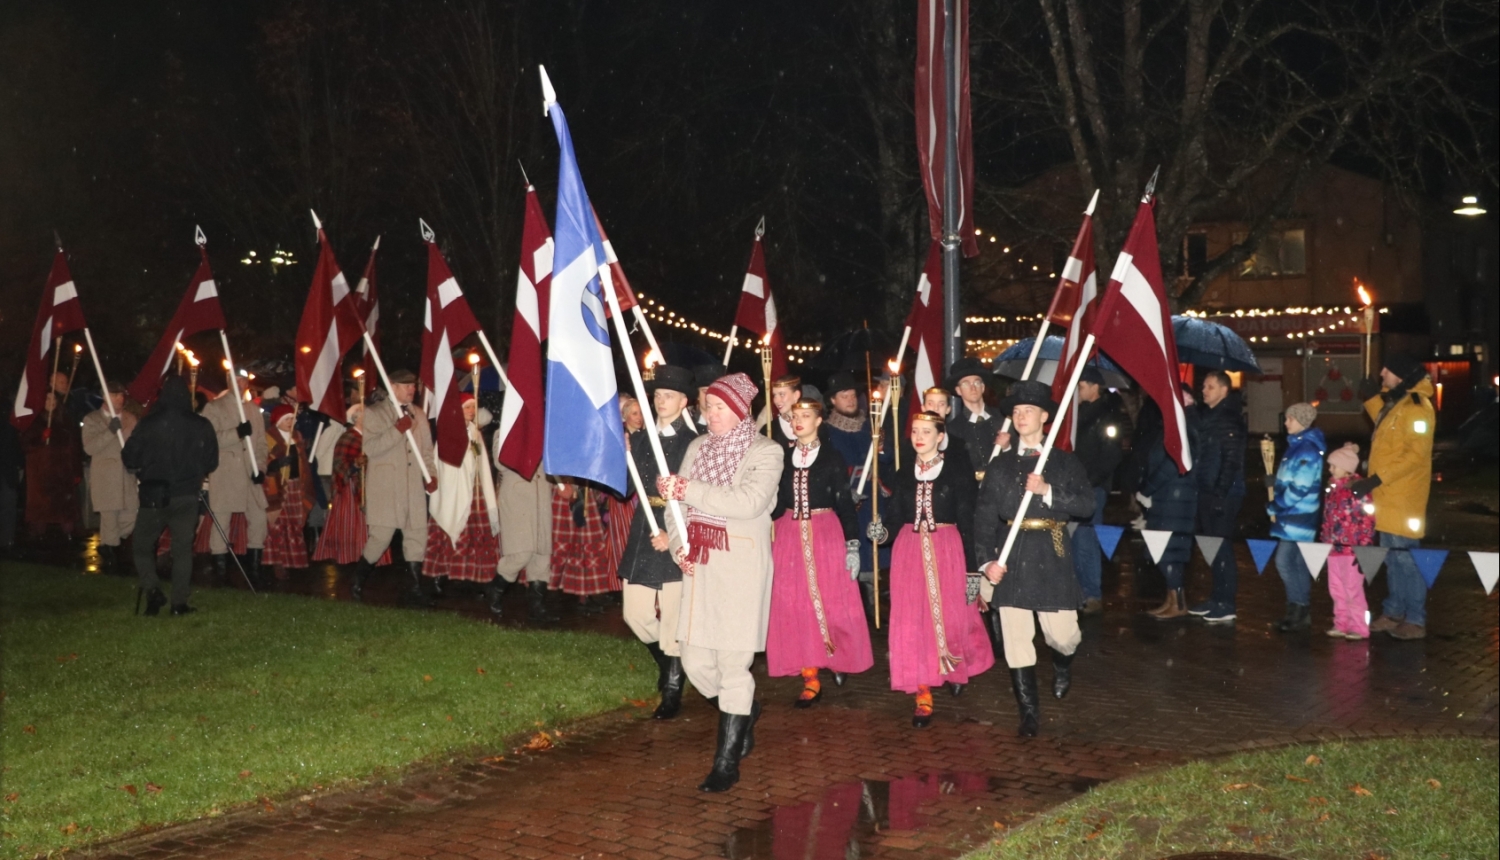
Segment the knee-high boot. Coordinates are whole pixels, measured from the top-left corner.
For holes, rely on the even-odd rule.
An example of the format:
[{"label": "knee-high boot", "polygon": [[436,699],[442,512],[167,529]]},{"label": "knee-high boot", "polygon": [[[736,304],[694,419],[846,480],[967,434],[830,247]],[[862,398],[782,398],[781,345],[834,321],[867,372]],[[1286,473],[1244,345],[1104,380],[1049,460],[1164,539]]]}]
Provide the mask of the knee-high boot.
[{"label": "knee-high boot", "polygon": [[496,619],[502,618],[502,599],[509,584],[505,579],[497,574],[492,579],[485,587],[485,598],[488,609]]},{"label": "knee-high boot", "polygon": [[1036,737],[1039,727],[1039,699],[1034,665],[1010,670],[1014,693],[1020,716],[1018,735],[1026,737]]},{"label": "knee-high boot", "polygon": [[373,571],[373,565],[361,556],[356,563],[351,590],[353,599],[357,602],[362,602],[365,585]]},{"label": "knee-high boot", "polygon": [[699,790],[705,792],[720,792],[728,790],[739,780],[739,763],[744,736],[748,730],[751,720],[751,716],[720,713],[716,750],[711,772],[699,786]]},{"label": "knee-high boot", "polygon": [[994,655],[997,660],[1004,659],[1004,648],[1002,632],[998,607],[992,607],[984,613],[982,618],[987,636],[990,641]]},{"label": "knee-high boot", "polygon": [[659,720],[673,719],[680,710],[685,678],[685,674],[680,658],[664,655],[665,667],[661,692],[661,701],[653,714],[653,718]]},{"label": "knee-high boot", "polygon": [[1051,648],[1054,673],[1053,693],[1057,699],[1063,699],[1071,687],[1071,664],[1075,655],[1069,654],[1065,655]]},{"label": "knee-high boot", "polygon": [[527,582],[528,600],[528,618],[532,624],[544,624],[559,621],[558,617],[550,612],[546,604],[547,583],[539,582]]},{"label": "knee-high boot", "polygon": [[658,670],[658,675],[656,687],[658,692],[662,692],[666,684],[670,658],[662,650],[659,642],[642,643],[650,654]]},{"label": "knee-high boot", "polygon": [[403,594],[403,603],[417,607],[426,607],[431,605],[431,600],[423,589],[422,578],[422,572],[423,562],[407,561],[410,582],[408,590]]},{"label": "knee-high boot", "polygon": [[215,588],[223,588],[228,584],[227,563],[227,551],[226,553],[214,554],[212,557],[212,563],[211,586]]}]

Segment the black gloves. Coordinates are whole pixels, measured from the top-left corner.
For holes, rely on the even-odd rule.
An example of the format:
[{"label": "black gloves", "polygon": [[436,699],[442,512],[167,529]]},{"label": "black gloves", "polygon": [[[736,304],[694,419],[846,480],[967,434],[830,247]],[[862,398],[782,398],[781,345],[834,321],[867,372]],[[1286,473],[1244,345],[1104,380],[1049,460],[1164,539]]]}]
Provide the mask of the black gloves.
[{"label": "black gloves", "polygon": [[121,432],[122,427],[120,418],[117,416],[109,419],[108,424],[108,429],[115,434]]},{"label": "black gloves", "polygon": [[258,471],[251,479],[253,484],[260,485],[264,483],[265,475],[265,471]]},{"label": "black gloves", "polygon": [[251,423],[247,420],[237,425],[236,430],[237,435],[240,439],[252,437],[253,431]]},{"label": "black gloves", "polygon": [[1378,476],[1373,475],[1351,483],[1348,487],[1352,493],[1359,496],[1367,496],[1383,484],[1382,479]]}]

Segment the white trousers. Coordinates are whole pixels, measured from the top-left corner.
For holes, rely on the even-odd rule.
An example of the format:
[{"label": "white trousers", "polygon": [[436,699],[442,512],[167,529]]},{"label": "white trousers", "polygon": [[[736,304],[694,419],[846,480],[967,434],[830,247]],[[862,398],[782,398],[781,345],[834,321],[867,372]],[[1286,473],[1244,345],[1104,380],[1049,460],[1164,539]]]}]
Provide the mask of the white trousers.
[{"label": "white trousers", "polygon": [[1081,633],[1079,629],[1076,610],[1052,611],[1036,611],[1014,607],[998,606],[1006,662],[1012,670],[1036,665],[1037,659],[1034,641],[1036,626],[1033,617],[1040,623],[1044,638],[1049,647],[1065,655],[1072,654],[1081,642]]},{"label": "white trousers", "polygon": [[755,655],[754,651],[727,651],[703,648],[684,643],[681,647],[681,658],[684,670],[690,682],[705,697],[718,699],[718,708],[722,714],[751,715],[755,689],[755,682],[750,670]]},{"label": "white trousers", "polygon": [[643,643],[659,642],[663,652],[669,656],[678,657],[682,655],[676,635],[678,625],[682,586],[681,582],[663,583],[660,590],[626,581],[623,585],[623,617],[628,626]]}]

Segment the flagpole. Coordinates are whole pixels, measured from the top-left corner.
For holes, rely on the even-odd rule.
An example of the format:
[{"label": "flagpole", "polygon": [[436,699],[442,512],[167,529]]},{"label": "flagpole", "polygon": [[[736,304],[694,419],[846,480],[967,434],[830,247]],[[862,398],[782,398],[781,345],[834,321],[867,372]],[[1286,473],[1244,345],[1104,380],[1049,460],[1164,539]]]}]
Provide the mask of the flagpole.
[{"label": "flagpole", "polygon": [[[227,368],[228,384],[235,402],[240,424],[246,423],[247,418],[237,384],[235,367],[225,329],[220,329],[219,334]],[[260,474],[252,443],[250,437],[243,437],[250,467],[250,473],[252,478]]]},{"label": "flagpole", "polygon": [[631,309],[637,323],[641,328],[652,350],[665,362],[665,355],[661,350],[647,319],[638,304]]},{"label": "flagpole", "polygon": [[[1052,417],[1051,425],[1033,471],[1037,476],[1042,474],[1060,428],[1063,423],[1061,419],[1072,402],[1083,368],[1094,346],[1095,336],[1091,332],[1086,338],[1075,360],[1068,386],[1058,407],[1057,415]],[[1013,518],[998,560],[1000,566],[1005,566],[1034,494],[1028,489],[1024,494],[1017,511]]]},{"label": "flagpole", "polygon": [[[103,393],[104,407],[111,419],[118,418],[108,391],[108,384],[102,371],[102,367],[95,349],[89,328],[85,325],[83,332],[91,358],[97,373]],[[125,442],[122,431],[117,429],[116,434],[123,448]]]},{"label": "flagpole", "polygon": [[[876,444],[872,441],[863,465],[859,482],[855,492],[855,496],[862,495],[866,483],[866,476],[870,471],[875,451]],[[910,326],[906,326],[903,332],[896,357],[896,374],[900,374],[904,359],[904,353],[907,346],[911,330]],[[891,398],[885,398],[881,404],[880,421],[882,425],[890,407]]]},{"label": "flagpole", "polygon": [[[496,353],[483,330],[479,329],[476,333],[481,344],[488,356],[501,382],[504,386],[508,397],[511,388],[511,383],[500,362]],[[474,391],[477,404],[478,390],[477,383]]]},{"label": "flagpole", "polygon": [[[638,400],[642,404],[650,403],[634,352],[629,346],[629,340],[608,264],[598,265],[598,271],[610,310],[610,315],[617,333],[627,369]],[[660,475],[665,477],[671,474],[659,437],[659,433],[654,416],[645,422],[648,439]],[[677,525],[680,538],[685,548],[689,541],[685,520],[678,499],[668,499],[668,506]],[[649,505],[649,496],[642,499],[642,504]],[[627,448],[626,455],[627,462],[631,459]]]},{"label": "flagpole", "polygon": [[[1040,326],[1019,381],[1024,381],[1029,379],[1043,345],[1050,323],[1050,318],[1044,318]],[[1002,421],[1001,433],[1008,433],[1012,425],[1011,416],[1007,415]],[[1001,452],[1001,446],[997,443],[992,446],[992,451],[988,459],[991,460]]]},{"label": "flagpole", "polygon": [[627,466],[632,483],[636,490],[638,498],[638,505],[643,512],[647,520],[650,535],[654,537],[659,533],[660,529],[657,524],[649,502],[650,496],[643,484],[642,479],[630,453],[627,433],[627,454],[626,458]]},{"label": "flagpole", "polygon": [[728,336],[726,348],[722,362],[725,368],[727,369],[731,353],[736,343],[737,329],[737,324],[732,325]]},{"label": "flagpole", "polygon": [[[366,328],[363,332],[363,337],[369,354],[373,360],[393,406],[397,406],[397,401],[393,386],[371,336]],[[432,483],[432,478],[422,457],[412,431],[409,429],[404,433],[424,479],[424,483]]]}]

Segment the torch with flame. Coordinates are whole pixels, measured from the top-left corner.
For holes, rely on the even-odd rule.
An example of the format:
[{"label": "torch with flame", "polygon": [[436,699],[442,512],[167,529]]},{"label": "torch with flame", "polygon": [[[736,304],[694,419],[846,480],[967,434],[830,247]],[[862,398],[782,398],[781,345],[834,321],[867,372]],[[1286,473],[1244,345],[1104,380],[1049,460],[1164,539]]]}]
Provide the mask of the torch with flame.
[{"label": "torch with flame", "polygon": [[[900,392],[902,385],[902,378],[900,374],[900,365],[893,359],[886,364],[890,373],[889,391],[887,410],[893,407],[897,409],[898,421],[899,415]],[[895,469],[900,470],[900,451],[901,447],[898,439],[895,444],[894,457]],[[899,434],[899,427],[895,430]]]},{"label": "torch with flame", "polygon": [[655,347],[648,349],[642,361],[643,371],[643,378],[647,380],[654,379],[654,368],[666,363],[660,352]]},{"label": "torch with flame", "polygon": [[357,402],[361,404],[365,403],[365,373],[364,368],[357,367],[353,371],[352,375],[356,382],[358,398]]},{"label": "torch with flame", "polygon": [[1373,302],[1373,295],[1357,277],[1353,281],[1356,293],[1362,305],[1364,346],[1364,376],[1369,377],[1372,373],[1371,365],[1372,359],[1371,351],[1372,341],[1372,335],[1375,324],[1377,311]]},{"label": "torch with flame", "polygon": [[477,400],[480,388],[480,371],[479,367],[480,357],[477,352],[470,352],[467,359],[470,366],[471,382],[472,391],[477,404]]}]

